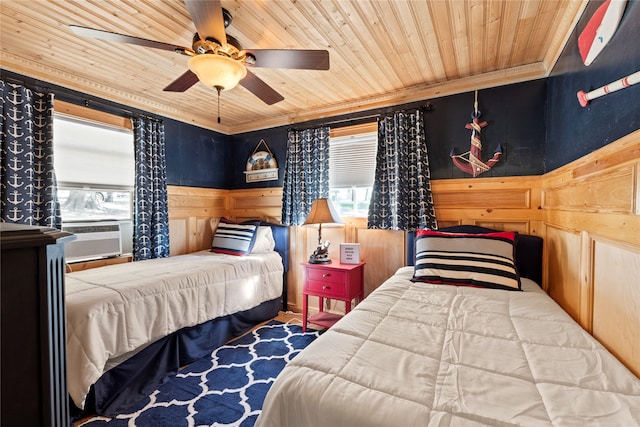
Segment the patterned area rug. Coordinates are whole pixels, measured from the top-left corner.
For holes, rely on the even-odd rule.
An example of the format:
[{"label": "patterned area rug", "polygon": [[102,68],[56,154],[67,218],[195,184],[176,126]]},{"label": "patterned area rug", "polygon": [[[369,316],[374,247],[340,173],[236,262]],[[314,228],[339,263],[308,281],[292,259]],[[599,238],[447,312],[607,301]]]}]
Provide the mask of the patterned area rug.
[{"label": "patterned area rug", "polygon": [[272,321],[235,341],[212,352],[211,356],[198,360],[182,370],[128,412],[112,418],[94,417],[82,423],[81,427],[160,426],[228,426],[253,427],[260,412],[267,392],[284,366],[321,334],[316,331],[302,332],[301,326]]}]

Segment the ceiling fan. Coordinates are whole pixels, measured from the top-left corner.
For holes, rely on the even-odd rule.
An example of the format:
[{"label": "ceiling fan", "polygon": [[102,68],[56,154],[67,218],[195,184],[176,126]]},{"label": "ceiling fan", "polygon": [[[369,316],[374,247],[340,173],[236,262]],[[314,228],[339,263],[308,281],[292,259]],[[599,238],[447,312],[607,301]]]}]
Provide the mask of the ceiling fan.
[{"label": "ceiling fan", "polygon": [[221,91],[233,89],[238,83],[270,106],[284,99],[280,94],[249,70],[247,66],[254,67],[323,70],[329,70],[329,53],[325,50],[277,49],[243,49],[235,38],[226,34],[225,28],[232,22],[232,15],[222,7],[220,0],[185,0],[185,4],[196,28],[191,48],[85,27],[70,25],[70,29],[75,33],[82,36],[137,45],[152,48],[172,51],[189,56],[187,71],[162,90],[173,92],[184,92],[199,81],[217,90],[219,96]]}]

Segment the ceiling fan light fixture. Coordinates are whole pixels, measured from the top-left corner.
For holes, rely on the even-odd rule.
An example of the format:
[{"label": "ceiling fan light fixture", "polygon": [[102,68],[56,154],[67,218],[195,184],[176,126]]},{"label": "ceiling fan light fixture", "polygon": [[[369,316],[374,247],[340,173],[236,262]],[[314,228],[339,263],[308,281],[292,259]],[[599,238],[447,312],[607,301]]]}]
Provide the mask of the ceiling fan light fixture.
[{"label": "ceiling fan light fixture", "polygon": [[215,54],[200,54],[190,58],[188,62],[188,66],[191,71],[197,75],[198,79],[208,87],[222,88],[220,90],[229,90],[233,88],[245,77],[247,72],[245,66],[240,62],[226,56]]}]

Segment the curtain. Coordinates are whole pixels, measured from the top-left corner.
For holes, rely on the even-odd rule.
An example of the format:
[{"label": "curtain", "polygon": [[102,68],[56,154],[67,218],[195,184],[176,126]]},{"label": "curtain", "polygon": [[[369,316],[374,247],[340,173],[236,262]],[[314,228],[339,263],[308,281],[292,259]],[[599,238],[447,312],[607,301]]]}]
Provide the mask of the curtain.
[{"label": "curtain", "polygon": [[330,130],[328,126],[314,129],[296,130],[289,130],[288,135],[288,143],[286,155],[283,188],[282,213],[282,223],[286,225],[301,225],[305,220],[315,199],[320,198],[329,198],[329,144]]},{"label": "curtain", "polygon": [[61,228],[62,220],[57,194],[53,155],[53,94],[0,80],[0,136],[1,140],[0,157],[0,208],[2,221],[23,224],[56,228]]},{"label": "curtain", "polygon": [[133,120],[135,155],[135,176],[133,256],[134,261],[153,258],[169,257],[169,237],[165,150],[164,141],[164,126],[162,122],[147,117],[138,117]]},{"label": "curtain", "polygon": [[372,195],[369,207],[368,228],[373,228],[411,231],[420,228],[437,229],[431,189],[429,165],[422,110],[418,109],[414,111],[402,111],[380,118],[378,122],[378,147],[376,157],[376,168]]}]

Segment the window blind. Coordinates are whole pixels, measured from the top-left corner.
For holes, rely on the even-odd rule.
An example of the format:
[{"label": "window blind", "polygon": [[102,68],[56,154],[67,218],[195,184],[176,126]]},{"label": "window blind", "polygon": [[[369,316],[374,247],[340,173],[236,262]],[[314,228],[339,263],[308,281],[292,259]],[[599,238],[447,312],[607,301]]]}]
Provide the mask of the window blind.
[{"label": "window blind", "polygon": [[373,185],[376,161],[377,139],[377,132],[368,132],[354,135],[336,137],[332,137],[330,141],[329,168],[329,180],[331,188],[337,188],[369,186]]},{"label": "window blind", "polygon": [[54,165],[58,182],[106,186],[125,187],[133,187],[135,174],[133,134],[130,130],[123,130],[61,115],[55,113],[54,120]]}]

